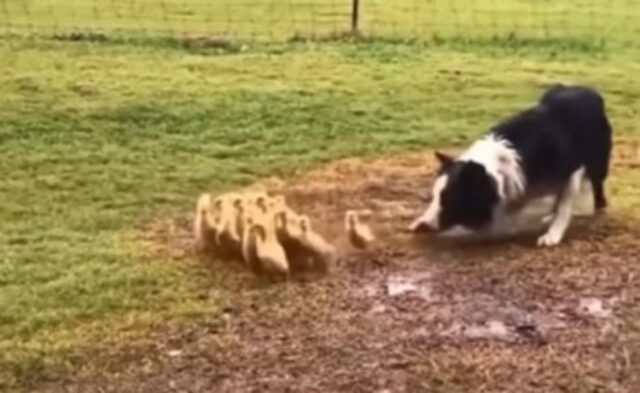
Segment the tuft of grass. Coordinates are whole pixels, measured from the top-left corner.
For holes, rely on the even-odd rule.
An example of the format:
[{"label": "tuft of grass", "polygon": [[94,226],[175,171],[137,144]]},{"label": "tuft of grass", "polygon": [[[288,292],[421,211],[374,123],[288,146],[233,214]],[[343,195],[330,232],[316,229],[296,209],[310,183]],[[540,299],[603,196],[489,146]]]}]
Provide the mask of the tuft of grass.
[{"label": "tuft of grass", "polygon": [[0,380],[28,380],[62,361],[67,351],[90,342],[159,323],[212,315],[233,293],[224,280],[200,267],[151,256],[141,245],[127,241],[130,234],[154,216],[187,213],[201,190],[223,191],[271,174],[288,174],[326,161],[349,156],[374,156],[437,146],[463,144],[483,133],[498,119],[535,101],[542,87],[555,82],[591,83],[604,91],[617,135],[636,136],[640,89],[636,49],[621,51],[597,46],[518,40],[512,49],[485,53],[492,42],[444,40],[434,45],[372,41],[255,45],[243,51],[199,51],[169,42],[146,43],[105,40],[55,40],[11,38],[0,41],[0,163],[0,339]]}]

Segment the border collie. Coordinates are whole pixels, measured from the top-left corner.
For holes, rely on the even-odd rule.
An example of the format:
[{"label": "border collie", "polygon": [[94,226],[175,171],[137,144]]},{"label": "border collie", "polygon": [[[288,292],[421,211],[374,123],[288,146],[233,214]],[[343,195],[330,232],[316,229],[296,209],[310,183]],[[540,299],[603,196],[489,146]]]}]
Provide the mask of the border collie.
[{"label": "border collie", "polygon": [[561,242],[570,223],[574,200],[579,194],[583,181],[590,180],[592,187],[595,212],[603,211],[607,204],[603,186],[608,173],[612,142],[612,132],[602,96],[592,87],[555,85],[544,93],[536,106],[521,112],[493,127],[485,137],[477,141],[457,159],[440,152],[435,153],[441,167],[432,189],[432,199],[425,212],[411,224],[410,229],[416,231],[424,227],[442,233],[457,229],[473,233],[491,232],[505,222],[504,218],[519,211],[532,200],[544,196],[554,196],[555,202],[551,215],[547,217],[548,229],[538,239],[538,246],[554,246]]}]

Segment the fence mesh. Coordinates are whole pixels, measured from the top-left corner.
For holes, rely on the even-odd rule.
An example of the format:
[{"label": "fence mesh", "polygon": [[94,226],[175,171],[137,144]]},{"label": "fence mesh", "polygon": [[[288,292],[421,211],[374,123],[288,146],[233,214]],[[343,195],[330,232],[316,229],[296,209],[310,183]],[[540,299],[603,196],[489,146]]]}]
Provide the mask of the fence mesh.
[{"label": "fence mesh", "polygon": [[359,1],[358,29],[360,33],[389,37],[427,39],[437,36],[473,36],[482,37],[512,35],[527,37],[579,37],[615,39],[630,43],[638,42],[640,38],[640,0],[345,0],[72,0],[0,0],[0,31],[16,34],[43,34],[85,31],[126,35],[166,35],[201,34],[265,40],[283,40],[296,36],[316,37],[352,31],[353,3]]}]

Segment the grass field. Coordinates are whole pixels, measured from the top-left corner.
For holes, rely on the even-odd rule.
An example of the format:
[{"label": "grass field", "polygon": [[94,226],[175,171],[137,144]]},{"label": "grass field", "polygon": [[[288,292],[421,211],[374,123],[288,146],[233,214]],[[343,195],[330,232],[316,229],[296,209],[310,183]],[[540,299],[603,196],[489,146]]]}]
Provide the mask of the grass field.
[{"label": "grass field", "polygon": [[[295,35],[309,36],[341,33],[350,29],[352,0],[219,0],[210,2],[202,0],[116,0],[110,1],[84,0],[69,2],[57,0],[4,0],[0,6],[0,27],[23,33],[61,32],[78,29],[125,33],[129,35],[150,34],[163,34],[168,35],[206,33],[272,41],[288,39]],[[637,42],[640,32],[636,22],[640,15],[640,2],[619,0],[607,3],[594,0],[566,1],[560,2],[551,0],[533,1],[458,0],[454,1],[442,0],[423,1],[415,0],[384,1],[380,0],[361,0],[360,27],[364,33],[399,38],[429,38],[434,35],[486,37],[516,34],[527,37],[592,37]]]},{"label": "grass field", "polygon": [[[604,91],[617,135],[637,137],[640,102],[639,49],[623,45],[636,39],[640,5],[628,1],[628,10],[595,5],[599,2],[543,2],[561,11],[574,6],[580,13],[564,12],[566,35],[539,39],[493,39],[463,26],[475,13],[451,11],[443,1],[430,2],[444,13],[429,16],[446,26],[459,14],[457,36],[432,43],[395,44],[382,41],[272,44],[251,42],[245,51],[224,53],[184,48],[165,41],[83,43],[62,41],[43,37],[4,37],[0,42],[0,206],[0,376],[6,382],[24,382],[65,361],[65,353],[108,338],[127,337],[157,326],[197,318],[214,318],[231,294],[206,269],[158,260],[132,239],[138,229],[155,216],[189,212],[198,193],[206,189],[221,191],[270,175],[285,175],[340,157],[385,155],[428,147],[461,144],[482,133],[493,121],[535,100],[543,85],[559,81],[592,83]],[[4,1],[0,13],[0,25],[37,31],[37,27],[144,28],[150,30],[197,30],[209,21],[196,18],[201,3],[163,1],[167,11],[150,1],[108,3],[47,1]],[[230,26],[241,33],[272,32],[279,37],[292,33],[288,11],[278,2],[262,2],[274,20],[268,20],[257,7],[252,24],[235,24],[249,14],[240,6]],[[499,20],[498,30],[512,22],[516,31],[536,31],[549,20],[522,13],[538,2],[512,1],[501,11],[492,12],[486,24]],[[408,8],[377,12],[401,21],[393,32],[401,34],[417,15]],[[593,28],[611,40],[595,41],[582,32]],[[299,5],[292,8],[302,16],[310,10]],[[591,19],[602,11],[611,17]],[[333,15],[330,28],[340,25]],[[635,199],[621,202],[635,207]],[[142,14],[149,26],[138,23]],[[473,2],[487,8],[491,2]]]}]

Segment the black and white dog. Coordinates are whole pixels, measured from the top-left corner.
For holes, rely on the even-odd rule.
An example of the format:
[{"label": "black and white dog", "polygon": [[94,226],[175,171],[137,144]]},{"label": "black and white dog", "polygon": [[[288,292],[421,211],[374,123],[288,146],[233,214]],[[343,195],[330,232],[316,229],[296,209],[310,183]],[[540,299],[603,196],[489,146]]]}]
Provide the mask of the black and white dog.
[{"label": "black and white dog", "polygon": [[552,246],[560,243],[571,221],[573,204],[584,180],[589,180],[592,186],[595,211],[601,211],[607,204],[604,192],[604,184],[608,173],[612,142],[612,130],[606,114],[604,100],[598,92],[590,87],[555,85],[545,92],[536,106],[520,113],[495,126],[486,137],[477,141],[459,157],[455,159],[440,152],[435,152],[441,166],[432,190],[432,199],[425,212],[411,224],[412,231],[424,227],[441,232],[456,228],[475,233],[489,231],[503,224],[503,218],[518,211],[533,199],[552,194],[555,199],[554,209],[548,219],[549,227],[538,240],[539,246]]}]

